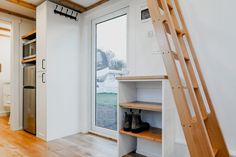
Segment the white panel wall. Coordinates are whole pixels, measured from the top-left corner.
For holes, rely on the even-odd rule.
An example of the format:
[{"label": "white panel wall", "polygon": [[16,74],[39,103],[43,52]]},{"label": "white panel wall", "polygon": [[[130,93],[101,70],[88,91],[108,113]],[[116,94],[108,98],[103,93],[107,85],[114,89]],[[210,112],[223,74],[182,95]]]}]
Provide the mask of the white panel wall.
[{"label": "white panel wall", "polygon": [[129,30],[129,36],[133,35],[135,40],[134,41],[136,42],[132,43],[133,41],[129,40],[129,45],[132,50],[127,52],[132,54],[133,58],[129,58],[130,60],[134,59],[135,64],[135,68],[134,69],[130,68],[130,74],[139,75],[161,75],[166,74],[161,54],[159,47],[157,43],[155,34],[153,28],[151,19],[143,20],[141,20],[141,10],[146,9],[147,7],[146,0],[134,0],[130,3],[130,7],[131,11],[130,20],[134,20],[134,24],[130,23]]},{"label": "white panel wall", "polygon": [[[80,119],[79,118],[79,76],[81,76],[79,69],[80,64],[79,59],[80,46],[79,31],[80,31],[79,22],[63,17],[65,16],[55,15],[54,12],[56,5],[48,1],[43,3],[40,7],[45,5],[44,9],[40,9],[40,12],[46,12],[47,16],[46,20],[43,18],[41,19],[46,21],[46,27],[38,27],[37,30],[44,35],[47,34],[45,43],[37,46],[45,46],[46,50],[46,54],[45,58],[47,63],[46,72],[46,108],[42,107],[47,115],[45,115],[47,120],[45,125],[47,126],[46,133],[47,141],[62,137],[74,134],[79,132]],[[38,51],[39,55],[44,52]]]},{"label": "white panel wall", "polygon": [[[36,42],[37,50],[37,57],[36,68],[37,72],[36,77],[36,123],[36,136],[42,139],[47,140],[47,92],[46,88],[47,84],[44,82],[42,82],[42,75],[46,73],[46,69],[41,68],[43,63],[41,61],[46,60],[47,42],[47,7],[46,3],[37,7],[36,15],[37,21],[36,26],[37,30],[37,38]],[[46,67],[46,61],[45,63],[44,67]]]}]

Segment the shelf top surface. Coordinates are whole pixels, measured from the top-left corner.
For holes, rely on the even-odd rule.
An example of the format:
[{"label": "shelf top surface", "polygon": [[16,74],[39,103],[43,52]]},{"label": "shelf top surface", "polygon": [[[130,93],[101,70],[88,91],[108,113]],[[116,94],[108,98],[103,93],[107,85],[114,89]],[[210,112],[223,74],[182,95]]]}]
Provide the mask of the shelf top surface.
[{"label": "shelf top surface", "polygon": [[158,81],[168,79],[168,76],[166,75],[155,75],[151,76],[127,76],[117,77],[115,78],[119,81],[151,81],[160,80]]},{"label": "shelf top surface", "polygon": [[157,111],[161,112],[162,110],[162,104],[160,103],[143,102],[142,102],[137,101],[135,102],[130,102],[122,103],[121,102],[120,107],[124,108],[135,109],[137,109],[151,111]]},{"label": "shelf top surface", "polygon": [[155,128],[151,127],[150,130],[139,133],[135,133],[124,131],[122,128],[119,132],[122,134],[123,134],[136,137],[145,139],[157,142],[162,142],[162,129],[158,128]]}]

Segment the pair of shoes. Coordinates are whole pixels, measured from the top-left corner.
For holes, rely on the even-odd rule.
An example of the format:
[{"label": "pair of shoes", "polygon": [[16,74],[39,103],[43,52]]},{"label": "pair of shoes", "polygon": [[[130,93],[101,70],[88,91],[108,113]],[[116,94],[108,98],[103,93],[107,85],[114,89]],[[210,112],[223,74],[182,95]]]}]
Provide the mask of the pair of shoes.
[{"label": "pair of shoes", "polygon": [[150,126],[149,123],[145,122],[142,121],[141,116],[141,111],[140,109],[139,113],[132,113],[134,112],[129,113],[125,112],[124,127],[123,126],[125,132],[126,131],[130,131],[134,133],[139,133],[144,131],[149,130]]}]

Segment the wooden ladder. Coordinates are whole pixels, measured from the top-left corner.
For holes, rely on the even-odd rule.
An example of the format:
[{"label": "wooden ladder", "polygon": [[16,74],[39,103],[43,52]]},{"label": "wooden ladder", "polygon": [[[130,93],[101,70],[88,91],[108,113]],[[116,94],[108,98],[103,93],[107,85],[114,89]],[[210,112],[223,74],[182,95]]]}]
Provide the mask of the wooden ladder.
[{"label": "wooden ladder", "polygon": [[159,45],[161,49],[164,62],[175,100],[178,112],[191,157],[229,157],[229,153],[214,110],[213,104],[210,97],[197,57],[182,14],[178,0],[147,0],[147,2]]}]

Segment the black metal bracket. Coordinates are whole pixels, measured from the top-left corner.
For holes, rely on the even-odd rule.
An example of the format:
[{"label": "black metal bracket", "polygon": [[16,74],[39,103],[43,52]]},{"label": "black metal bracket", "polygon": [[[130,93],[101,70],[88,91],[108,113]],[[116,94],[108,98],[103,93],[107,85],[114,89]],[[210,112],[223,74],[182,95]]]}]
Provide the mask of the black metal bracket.
[{"label": "black metal bracket", "polygon": [[[78,18],[78,14],[79,12],[72,10],[63,6],[60,6],[60,8],[57,4],[55,10],[54,8],[54,13],[57,14],[61,15],[59,16],[64,16],[74,20],[77,21],[78,21],[77,16]],[[67,11],[64,11],[65,10]]]}]

